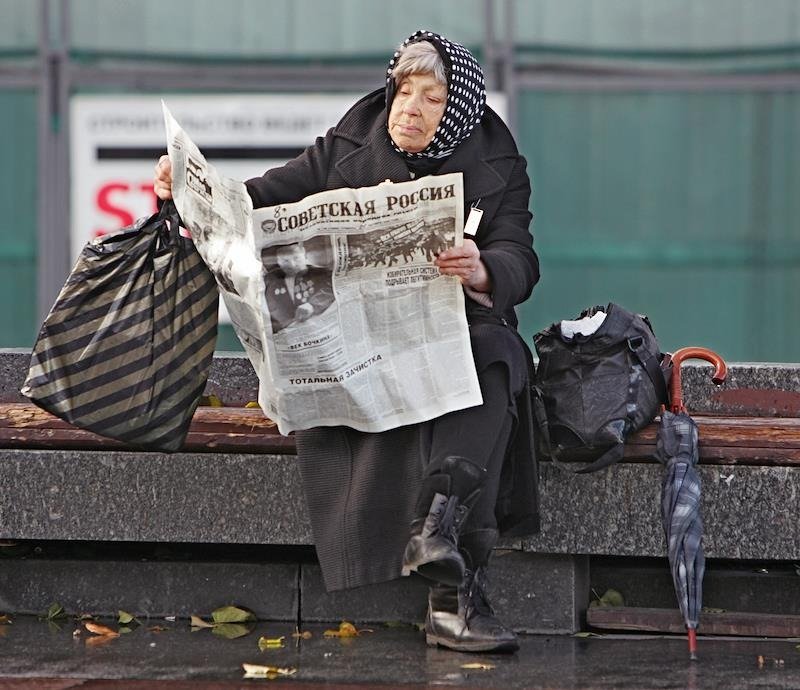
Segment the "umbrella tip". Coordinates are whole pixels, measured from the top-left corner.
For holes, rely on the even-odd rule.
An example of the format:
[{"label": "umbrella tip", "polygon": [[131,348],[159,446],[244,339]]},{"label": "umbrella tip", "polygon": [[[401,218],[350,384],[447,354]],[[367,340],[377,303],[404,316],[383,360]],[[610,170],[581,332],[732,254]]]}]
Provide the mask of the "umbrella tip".
[{"label": "umbrella tip", "polygon": [[694,661],[698,659],[697,652],[697,646],[696,629],[691,628],[687,630],[688,639],[689,655],[690,660]]}]

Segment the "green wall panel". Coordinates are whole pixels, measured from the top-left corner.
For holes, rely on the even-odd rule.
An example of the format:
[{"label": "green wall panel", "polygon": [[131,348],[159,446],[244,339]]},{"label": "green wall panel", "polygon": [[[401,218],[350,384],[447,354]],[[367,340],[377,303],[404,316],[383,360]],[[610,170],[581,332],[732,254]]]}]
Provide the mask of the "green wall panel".
[{"label": "green wall panel", "polygon": [[710,49],[791,44],[800,42],[800,3],[794,0],[516,0],[516,42],[540,45],[568,45],[584,47],[681,50],[686,49],[706,50]]},{"label": "green wall panel", "polygon": [[72,45],[76,50],[110,54],[129,53],[190,56],[200,58],[220,56],[235,58],[288,58],[311,59],[322,57],[344,58],[388,55],[396,44],[418,28],[431,28],[464,43],[480,46],[483,39],[483,0],[407,0],[402,3],[387,3],[370,0],[229,0],[225,2],[212,0],[71,0],[70,14],[73,31]]},{"label": "green wall panel", "polygon": [[[120,53],[135,51],[158,54],[303,57],[381,54],[414,29],[430,27],[476,47],[483,43],[484,0],[406,0],[400,4],[370,0],[172,0],[70,0],[69,9],[74,35],[73,45],[80,50]],[[569,46],[583,50],[685,51],[742,50],[797,46],[800,41],[800,3],[793,0],[557,0],[515,0],[513,12],[514,42],[527,47]],[[25,16],[35,11],[36,3],[26,0],[2,0],[2,4]],[[507,3],[494,0],[495,16],[500,37],[505,32]]]},{"label": "green wall panel", "polygon": [[0,55],[6,52],[29,51],[36,50],[38,43],[38,23],[39,7],[38,3],[31,0],[0,0]]},{"label": "green wall panel", "polygon": [[520,95],[519,136],[533,182],[534,234],[542,265],[542,281],[532,300],[521,308],[523,329],[528,335],[559,319],[575,316],[583,307],[614,301],[651,315],[663,348],[672,349],[689,343],[713,347],[732,360],[796,361],[798,357],[800,298],[800,211],[797,191],[800,180],[799,93],[737,92],[676,93],[634,92],[596,93],[566,92],[528,92]]},{"label": "green wall panel", "polygon": [[0,182],[0,286],[0,347],[31,346],[38,326],[36,322],[36,227],[37,189],[36,96],[34,92],[25,90],[0,90]]}]

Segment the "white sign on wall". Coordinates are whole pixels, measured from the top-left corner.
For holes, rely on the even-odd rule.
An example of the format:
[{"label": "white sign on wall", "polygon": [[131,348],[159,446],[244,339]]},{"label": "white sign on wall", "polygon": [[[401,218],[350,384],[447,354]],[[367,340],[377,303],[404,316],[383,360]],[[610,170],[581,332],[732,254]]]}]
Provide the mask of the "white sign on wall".
[{"label": "white sign on wall", "polygon": [[73,255],[90,239],[125,226],[155,210],[155,198],[152,188],[154,166],[160,155],[167,151],[161,104],[162,97],[183,127],[198,144],[209,161],[224,174],[239,179],[253,177],[294,157],[337,122],[360,95],[272,95],[164,95],[142,96],[108,95],[76,95],[71,100],[71,246]]}]

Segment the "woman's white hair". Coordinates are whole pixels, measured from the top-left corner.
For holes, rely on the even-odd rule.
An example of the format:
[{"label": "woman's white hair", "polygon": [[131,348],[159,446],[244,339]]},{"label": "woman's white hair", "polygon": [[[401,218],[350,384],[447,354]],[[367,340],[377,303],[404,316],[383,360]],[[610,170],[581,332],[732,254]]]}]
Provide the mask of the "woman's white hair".
[{"label": "woman's white hair", "polygon": [[406,77],[412,74],[432,74],[437,82],[446,87],[447,83],[446,69],[443,61],[435,46],[428,41],[417,41],[399,49],[400,54],[392,71],[392,76],[397,86]]}]

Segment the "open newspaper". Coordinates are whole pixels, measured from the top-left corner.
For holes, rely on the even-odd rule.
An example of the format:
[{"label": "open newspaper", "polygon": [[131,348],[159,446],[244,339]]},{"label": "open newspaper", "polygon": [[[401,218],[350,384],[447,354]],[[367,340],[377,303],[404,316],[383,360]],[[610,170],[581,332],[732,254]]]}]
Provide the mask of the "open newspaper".
[{"label": "open newspaper", "polygon": [[409,182],[321,192],[295,203],[255,209],[243,183],[220,175],[207,161],[164,106],[169,153],[173,168],[173,195],[177,208],[200,253],[216,277],[235,330],[259,378],[259,403],[266,415],[276,421],[281,433],[318,426],[343,425],[371,433],[431,419],[482,402],[468,335],[463,290],[457,278],[440,275],[432,260],[439,251],[463,240],[463,194],[461,173],[426,177]]}]

